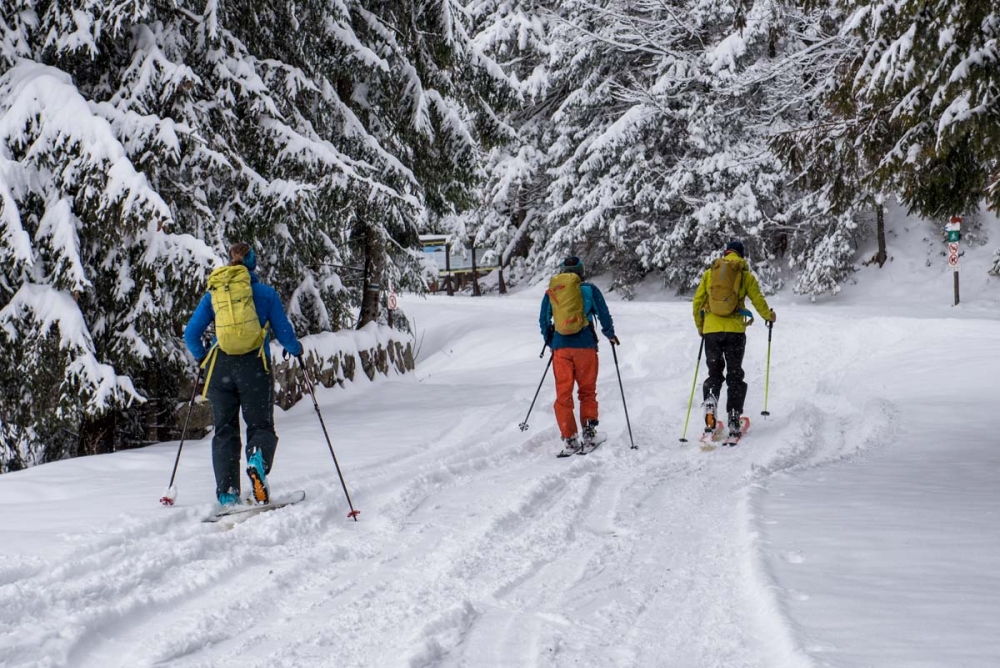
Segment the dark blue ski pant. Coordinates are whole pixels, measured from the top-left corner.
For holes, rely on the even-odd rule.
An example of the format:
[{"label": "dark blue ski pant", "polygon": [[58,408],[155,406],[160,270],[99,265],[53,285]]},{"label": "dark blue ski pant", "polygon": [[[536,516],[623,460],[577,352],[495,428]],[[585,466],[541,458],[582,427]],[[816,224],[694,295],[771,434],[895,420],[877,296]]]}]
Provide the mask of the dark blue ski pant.
[{"label": "dark blue ski pant", "polygon": [[265,464],[265,473],[269,472],[275,455],[278,439],[275,433],[273,415],[273,376],[265,367],[258,351],[240,355],[227,355],[220,350],[209,382],[208,397],[212,406],[214,421],[214,434],[212,444],[212,459],[216,482],[216,494],[229,493],[240,493],[241,445],[239,414],[241,409],[246,428],[246,454],[247,460],[256,449],[261,449]]},{"label": "dark blue ski pant", "polygon": [[703,400],[714,395],[717,403],[724,380],[727,386],[727,415],[736,412],[742,415],[748,387],[744,379],[745,373],[742,366],[746,345],[746,337],[745,333],[729,332],[717,332],[704,335],[705,354],[709,374],[703,385]]}]

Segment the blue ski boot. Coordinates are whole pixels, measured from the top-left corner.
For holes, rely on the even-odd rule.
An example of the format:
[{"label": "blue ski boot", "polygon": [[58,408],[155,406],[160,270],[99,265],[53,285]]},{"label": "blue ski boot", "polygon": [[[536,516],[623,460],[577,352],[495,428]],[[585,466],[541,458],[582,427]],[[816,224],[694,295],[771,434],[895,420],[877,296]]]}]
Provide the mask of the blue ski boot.
[{"label": "blue ski boot", "polygon": [[240,499],[238,494],[230,492],[226,493],[219,494],[218,498],[219,504],[223,507],[238,505],[240,504]]},{"label": "blue ski boot", "polygon": [[247,473],[251,482],[252,496],[257,504],[266,504],[269,500],[269,492],[265,472],[265,468],[263,456],[260,450],[256,449],[248,460]]}]

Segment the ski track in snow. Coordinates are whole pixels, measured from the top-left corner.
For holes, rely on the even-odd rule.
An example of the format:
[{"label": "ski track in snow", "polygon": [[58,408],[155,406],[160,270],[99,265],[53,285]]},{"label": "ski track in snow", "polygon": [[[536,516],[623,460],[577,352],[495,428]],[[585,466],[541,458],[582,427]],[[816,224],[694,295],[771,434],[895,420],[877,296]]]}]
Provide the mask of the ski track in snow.
[{"label": "ski track in snow", "polygon": [[[766,333],[751,330],[746,362],[752,431],[738,448],[699,451],[700,411],[695,403],[686,445],[679,443],[697,350],[685,304],[612,304],[623,342],[619,355],[638,450],[630,450],[611,353],[603,347],[599,399],[609,440],[591,455],[559,460],[549,374],[524,435],[517,430],[546,362],[538,359],[533,300],[447,302],[438,298],[417,311],[427,323],[436,311],[456,316],[456,338],[421,362],[415,378],[401,378],[340,399],[335,389],[321,396],[327,420],[364,441],[366,425],[393,423],[395,411],[433,415],[436,419],[409,428],[412,446],[378,451],[379,443],[336,445],[361,521],[346,522],[346,503],[325,448],[315,453],[314,471],[287,482],[308,492],[306,502],[231,525],[203,525],[204,505],[173,508],[152,516],[130,517],[90,538],[83,526],[71,553],[56,560],[25,556],[0,570],[0,654],[4,667],[93,668],[110,666],[256,667],[665,666],[708,668],[796,668],[817,665],[800,649],[764,560],[748,499],[771,478],[849,458],[891,439],[896,408],[881,392],[859,384],[874,336],[882,348],[909,334],[907,321],[851,322],[806,309],[783,308],[772,354],[770,420],[761,419]],[[313,416],[304,412],[278,422],[282,438],[297,439]],[[484,338],[472,320],[507,329],[502,349],[484,355],[482,347],[502,344],[496,336]],[[377,393],[375,408],[364,403]]]}]

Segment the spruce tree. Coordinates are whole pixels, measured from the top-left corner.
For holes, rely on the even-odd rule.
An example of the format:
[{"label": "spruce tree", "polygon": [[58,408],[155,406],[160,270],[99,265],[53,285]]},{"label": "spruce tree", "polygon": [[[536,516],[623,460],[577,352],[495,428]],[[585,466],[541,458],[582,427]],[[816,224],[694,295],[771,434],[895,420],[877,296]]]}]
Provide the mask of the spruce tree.
[{"label": "spruce tree", "polygon": [[783,223],[783,169],[767,146],[770,117],[767,66],[788,43],[782,38],[785,16],[774,3],[752,3],[742,16],[735,5],[673,0],[666,2],[563,3],[560,18],[562,44],[553,48],[551,88],[563,92],[547,112],[549,123],[544,132],[549,207],[542,252],[550,263],[570,249],[598,259],[596,268],[611,269],[614,286],[629,295],[634,284],[653,272],[666,283],[685,290],[694,285],[710,258],[732,237],[744,239],[765,287],[777,287],[772,250],[775,232]]},{"label": "spruce tree", "polygon": [[[490,143],[497,121],[491,106],[504,104],[505,87],[496,85],[496,65],[470,44],[465,13],[457,3],[214,0],[168,3],[128,0],[76,5],[22,0],[0,12],[0,333],[13,363],[0,371],[0,395],[12,411],[2,416],[3,459],[32,463],[63,455],[111,449],[155,438],[176,402],[178,379],[193,372],[178,335],[204,288],[204,277],[233,241],[248,240],[257,250],[263,279],[280,290],[299,335],[334,330],[379,317],[379,294],[388,276],[418,289],[423,286],[415,234],[428,219],[470,206],[482,142]],[[374,309],[362,296],[374,284]]]},{"label": "spruce tree", "polygon": [[985,196],[993,208],[1000,206],[1000,127],[997,123],[1000,91],[1000,56],[995,45],[1000,34],[1000,9],[995,3],[970,0],[930,3],[919,0],[868,0],[844,4],[853,10],[845,26],[862,42],[855,58],[838,73],[838,82],[860,100],[861,135],[876,183],[895,192],[910,211],[929,217],[942,218],[975,210]]}]

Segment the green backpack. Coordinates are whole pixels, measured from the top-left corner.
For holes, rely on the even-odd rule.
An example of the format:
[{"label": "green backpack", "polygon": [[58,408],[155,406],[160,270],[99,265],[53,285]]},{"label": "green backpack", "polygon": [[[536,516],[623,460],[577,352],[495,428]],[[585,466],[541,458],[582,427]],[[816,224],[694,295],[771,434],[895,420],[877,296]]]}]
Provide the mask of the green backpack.
[{"label": "green backpack", "polygon": [[219,348],[228,355],[242,355],[262,347],[265,339],[265,329],[260,325],[253,299],[249,270],[243,265],[234,266],[230,265],[213,270],[208,280],[208,290],[211,296],[212,306],[215,313],[215,332]]},{"label": "green backpack", "polygon": [[711,313],[718,316],[729,316],[737,311],[739,304],[739,298],[742,285],[743,264],[730,262],[722,258],[713,261],[710,271],[710,282],[708,292],[708,308]]},{"label": "green backpack", "polygon": [[559,274],[551,278],[547,292],[550,302],[555,330],[562,335],[570,335],[577,334],[590,323],[584,311],[584,303],[581,288],[582,279],[578,274],[568,272]]}]

